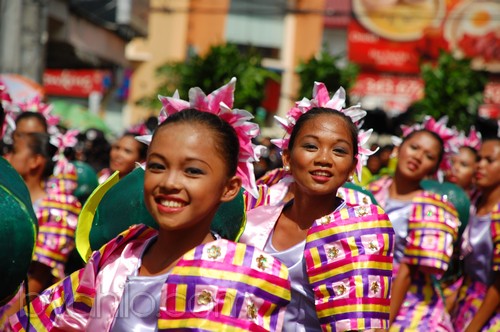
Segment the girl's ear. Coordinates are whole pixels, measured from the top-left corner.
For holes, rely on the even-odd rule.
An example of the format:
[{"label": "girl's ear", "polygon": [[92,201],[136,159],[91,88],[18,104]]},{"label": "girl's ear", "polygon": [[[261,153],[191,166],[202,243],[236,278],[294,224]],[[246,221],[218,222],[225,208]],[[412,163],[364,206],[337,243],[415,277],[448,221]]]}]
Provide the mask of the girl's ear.
[{"label": "girl's ear", "polygon": [[225,188],[221,198],[221,202],[226,202],[230,201],[235,198],[238,194],[240,190],[242,185],[242,181],[240,177],[238,176],[233,176],[228,180]]},{"label": "girl's ear", "polygon": [[287,165],[289,170],[290,162],[290,152],[287,148],[282,151],[282,159],[283,167],[285,168]]},{"label": "girl's ear", "polygon": [[30,157],[30,158],[28,162],[28,165],[31,172],[37,173],[39,172],[43,172],[45,166],[46,160],[47,159],[40,154],[35,154]]}]

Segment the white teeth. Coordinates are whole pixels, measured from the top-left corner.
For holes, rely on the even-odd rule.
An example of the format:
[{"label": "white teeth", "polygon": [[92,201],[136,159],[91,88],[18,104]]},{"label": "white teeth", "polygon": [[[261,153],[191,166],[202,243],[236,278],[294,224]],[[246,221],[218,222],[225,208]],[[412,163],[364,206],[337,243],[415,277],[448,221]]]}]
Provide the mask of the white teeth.
[{"label": "white teeth", "polygon": [[171,208],[175,208],[182,207],[184,204],[180,202],[176,201],[171,201],[163,200],[160,202],[162,206],[168,207]]},{"label": "white teeth", "polygon": [[329,177],[330,175],[331,174],[327,172],[317,171],[312,173],[315,175]]}]

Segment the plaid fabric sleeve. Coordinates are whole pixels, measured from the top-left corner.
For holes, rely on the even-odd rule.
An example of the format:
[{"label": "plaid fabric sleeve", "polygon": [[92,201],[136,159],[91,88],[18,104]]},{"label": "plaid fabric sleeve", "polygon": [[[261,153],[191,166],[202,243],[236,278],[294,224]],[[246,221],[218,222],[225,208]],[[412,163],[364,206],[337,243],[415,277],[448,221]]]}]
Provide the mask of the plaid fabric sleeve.
[{"label": "plaid fabric sleeve", "polygon": [[458,227],[459,223],[458,214],[453,205],[444,199],[439,195],[431,193],[424,193],[414,199],[413,206],[408,225],[407,245],[404,252],[404,257],[402,261],[410,265],[419,266],[420,269],[433,274],[439,279],[448,268],[453,251],[453,245],[458,235]]}]

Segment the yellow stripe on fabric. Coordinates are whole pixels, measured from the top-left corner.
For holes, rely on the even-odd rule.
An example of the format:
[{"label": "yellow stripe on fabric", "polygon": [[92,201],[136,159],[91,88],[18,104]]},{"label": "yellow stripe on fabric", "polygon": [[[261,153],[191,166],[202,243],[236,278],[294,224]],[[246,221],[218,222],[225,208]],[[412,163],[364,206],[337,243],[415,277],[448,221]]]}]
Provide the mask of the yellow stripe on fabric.
[{"label": "yellow stripe on fabric", "polygon": [[307,242],[311,242],[316,240],[343,233],[347,233],[347,232],[359,230],[359,231],[371,229],[380,229],[383,224],[387,227],[391,225],[388,221],[384,223],[385,219],[382,220],[378,219],[379,220],[368,221],[364,221],[361,223],[354,223],[346,225],[340,225],[336,227],[331,227],[317,232],[311,233],[307,235]]},{"label": "yellow stripe on fabric", "polygon": [[[415,249],[411,249],[407,248],[405,251],[405,255],[416,256],[424,258],[430,258],[446,260],[450,258],[442,252],[437,252],[430,250]],[[442,259],[445,258],[447,259]]]},{"label": "yellow stripe on fabric", "polygon": [[319,291],[321,295],[321,296],[319,299],[320,302],[316,304],[320,304],[326,302],[327,302],[330,296],[330,292],[328,290],[328,286],[324,285],[322,285],[315,290],[315,291]]},{"label": "yellow stripe on fabric", "polygon": [[63,227],[51,226],[42,225],[41,227],[40,225],[40,232],[44,232],[49,233],[52,235],[61,235],[74,236],[75,230],[68,228]]},{"label": "yellow stripe on fabric", "polygon": [[353,269],[353,265],[347,262],[346,265],[340,266],[335,268],[313,276],[309,275],[310,283],[315,283],[329,278],[333,275],[337,275],[345,273],[356,270],[361,271],[368,269],[375,269],[379,270],[392,271],[392,264],[387,262],[388,263],[378,262],[363,262],[355,264]]},{"label": "yellow stripe on fabric", "polygon": [[46,250],[42,248],[37,246],[35,249],[35,254],[50,258],[54,260],[61,261],[65,261],[66,259],[66,255],[63,255],[52,252],[53,251]]},{"label": "yellow stripe on fabric", "polygon": [[387,251],[394,249],[391,246],[390,241],[393,236],[391,235],[390,237],[388,233],[383,233],[382,236],[383,236],[384,250],[381,252],[386,255],[389,252]]},{"label": "yellow stripe on fabric", "polygon": [[237,297],[237,290],[231,288],[227,288],[222,309],[221,310],[222,315],[229,316],[231,315],[231,312],[233,308],[234,302],[234,301]]},{"label": "yellow stripe on fabric", "polygon": [[314,267],[321,266],[322,263],[321,260],[318,249],[317,247],[314,247],[310,249],[309,252],[313,261],[313,265]]},{"label": "yellow stripe on fabric", "polygon": [[372,304],[365,304],[367,305],[359,304],[355,304],[353,305],[336,306],[333,308],[326,308],[323,310],[318,310],[317,313],[319,319],[326,317],[342,314],[357,312],[366,312],[364,313],[372,312],[389,313],[390,309],[388,305]]},{"label": "yellow stripe on fabric", "polygon": [[355,257],[359,256],[359,250],[356,241],[357,238],[353,237],[349,237],[347,240],[348,245],[350,249],[350,251],[349,253],[351,257]]},{"label": "yellow stripe on fabric", "polygon": [[61,210],[64,210],[65,212],[69,212],[73,214],[78,215],[79,214],[81,210],[80,206],[74,205],[75,204],[65,203],[51,202],[48,204],[42,204],[41,207],[44,208],[53,208]]},{"label": "yellow stripe on fabric", "polygon": [[[34,316],[33,312],[34,314],[36,312],[32,304],[30,304],[30,309],[31,311],[29,323],[32,325],[27,327],[29,328],[27,330],[23,329],[22,331],[28,331],[32,332],[31,326],[33,326],[35,331],[41,331],[39,332],[46,331],[47,331],[47,328],[39,318],[37,314],[37,316]],[[39,313],[40,315],[44,315],[44,313]]]},{"label": "yellow stripe on fabric", "polygon": [[[176,296],[175,303],[175,308],[177,312],[181,312],[185,310],[186,306],[186,298],[187,296]],[[179,295],[181,294],[186,295],[187,293],[187,285],[183,284],[179,284],[177,285],[176,286],[176,293]]]},{"label": "yellow stripe on fabric", "polygon": [[289,275],[288,269],[283,265],[280,269],[279,273],[279,277],[283,279],[288,279]]},{"label": "yellow stripe on fabric", "polygon": [[383,278],[383,282],[385,287],[383,297],[385,298],[389,298],[389,295],[391,291],[390,284],[390,280],[391,282],[392,277],[388,277],[384,276]]},{"label": "yellow stripe on fabric", "polygon": [[[357,298],[361,298],[364,297],[364,292],[363,287],[355,287],[355,293]],[[354,284],[357,285],[363,285],[363,280],[362,276],[358,275],[355,275],[354,278]]]},{"label": "yellow stripe on fabric", "polygon": [[246,247],[244,246],[236,246],[236,251],[235,249],[233,260],[233,264],[237,266],[243,266],[246,251]]},{"label": "yellow stripe on fabric", "polygon": [[361,318],[357,318],[356,321],[356,329],[359,330],[365,330],[366,328],[366,319],[369,319],[367,318],[365,319]]},{"label": "yellow stripe on fabric", "polygon": [[285,299],[289,299],[290,295],[289,290],[280,286],[265,280],[240,273],[231,271],[214,269],[203,267],[178,266],[174,268],[173,274],[174,273],[181,276],[195,276],[233,281],[238,281],[253,286],[258,287],[267,292]]},{"label": "yellow stripe on fabric", "polygon": [[444,223],[444,220],[438,221],[433,221],[425,220],[427,221],[419,222],[410,222],[409,227],[411,229],[428,229],[430,231],[434,231],[434,229],[430,229],[429,228],[436,228],[442,231],[452,234],[456,233],[455,229]]},{"label": "yellow stripe on fabric", "polygon": [[263,326],[266,330],[270,330],[271,322],[271,315],[276,308],[276,305],[271,305],[265,313],[263,317],[262,318]]},{"label": "yellow stripe on fabric", "polygon": [[210,331],[229,331],[227,330],[238,332],[248,332],[246,329],[231,325],[229,326],[222,323],[210,320],[206,317],[202,318],[191,318],[169,319],[158,319],[158,329],[169,329],[196,328],[205,330]]}]

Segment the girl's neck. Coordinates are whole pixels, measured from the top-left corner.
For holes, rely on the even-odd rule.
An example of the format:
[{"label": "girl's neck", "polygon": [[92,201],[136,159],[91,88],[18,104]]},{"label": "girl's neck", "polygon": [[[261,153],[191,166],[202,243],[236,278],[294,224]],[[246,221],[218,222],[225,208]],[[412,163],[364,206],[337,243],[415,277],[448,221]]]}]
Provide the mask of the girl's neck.
[{"label": "girl's neck", "polygon": [[32,202],[33,203],[37,201],[42,198],[46,197],[47,195],[46,191],[44,189],[44,182],[39,179],[28,179],[26,180],[25,181],[26,185],[30,193],[30,197]]},{"label": "girl's neck", "polygon": [[315,196],[311,197],[310,195],[298,193],[296,191],[292,204],[286,213],[288,218],[292,220],[303,230],[310,228],[314,222],[316,220],[333,212],[337,208],[341,201],[340,199],[336,197],[336,192],[326,196]]},{"label": "girl's neck", "polygon": [[205,227],[200,226],[200,229],[193,230],[192,228],[175,231],[159,231],[157,239],[145,253],[142,260],[142,264],[139,271],[139,275],[150,276],[159,275],[167,272],[172,269],[179,260],[185,253],[199,245],[215,241],[208,227],[203,231],[199,230]]},{"label": "girl's neck", "polygon": [[392,183],[389,187],[389,197],[396,199],[405,200],[410,200],[422,190],[420,184],[420,180],[406,179],[408,178],[403,177],[400,173],[396,171]]},{"label": "girl's neck", "polygon": [[496,186],[493,188],[489,189],[483,189],[477,205],[477,215],[485,215],[491,213],[494,209],[496,205],[500,202],[500,186]]}]

